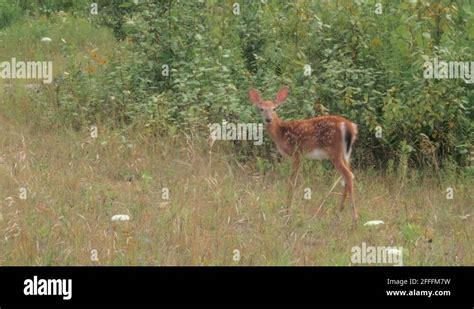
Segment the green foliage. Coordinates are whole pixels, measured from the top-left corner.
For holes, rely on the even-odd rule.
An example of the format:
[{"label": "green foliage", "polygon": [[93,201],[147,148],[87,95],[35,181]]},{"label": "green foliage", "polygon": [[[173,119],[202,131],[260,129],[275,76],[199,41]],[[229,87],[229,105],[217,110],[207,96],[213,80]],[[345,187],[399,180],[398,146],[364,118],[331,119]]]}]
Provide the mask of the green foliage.
[{"label": "green foliage", "polygon": [[417,241],[418,238],[422,235],[422,231],[421,227],[415,224],[408,223],[406,224],[401,226],[401,230],[402,234],[406,241],[413,243]]},{"label": "green foliage", "polygon": [[[382,14],[376,14],[375,1],[240,1],[240,14],[234,14],[233,2],[214,1],[135,1],[99,0],[100,15],[87,18],[99,25],[109,26],[118,41],[107,65],[93,74],[86,73],[71,62],[72,78],[58,81],[60,102],[64,102],[62,117],[79,127],[107,117],[114,125],[138,125],[160,135],[192,131],[207,138],[207,124],[217,122],[259,122],[260,118],[246,98],[249,86],[261,89],[265,98],[271,99],[282,85],[288,85],[291,91],[288,101],[279,111],[283,119],[301,119],[323,114],[340,114],[358,123],[360,135],[355,151],[355,164],[385,167],[387,159],[401,166],[440,166],[448,159],[462,166],[468,165],[468,155],[474,145],[473,87],[460,79],[423,79],[423,64],[436,58],[445,61],[471,61],[473,47],[474,11],[468,0],[431,2],[424,0],[396,3],[388,0],[382,1]],[[32,6],[78,13],[86,11],[88,3],[64,1],[58,4],[42,1]],[[250,155],[268,156],[273,147],[267,138],[263,147],[255,147],[250,143],[236,143],[240,158]],[[382,138],[375,137],[376,127],[382,128]],[[309,64],[312,75],[304,74]],[[44,13],[54,19],[56,14]]]},{"label": "green foliage", "polygon": [[44,15],[49,16],[54,13],[60,11],[65,11],[75,13],[84,14],[89,7],[90,9],[91,1],[85,0],[16,0],[18,5],[23,11],[31,14],[40,15]]},{"label": "green foliage", "polygon": [[20,18],[22,14],[21,9],[17,6],[11,3],[11,1],[5,0],[0,0],[0,29],[1,29],[8,26],[12,23]]},{"label": "green foliage", "polygon": [[[271,98],[281,85],[286,84],[292,89],[289,101],[281,110],[282,117],[289,119],[310,117],[319,114],[332,113],[344,115],[359,124],[361,135],[356,156],[382,165],[387,158],[400,159],[399,149],[406,143],[416,152],[408,163],[433,164],[433,152],[436,160],[452,156],[461,164],[466,164],[467,156],[463,155],[472,144],[473,120],[472,106],[473,90],[461,80],[427,80],[423,78],[423,63],[436,57],[447,60],[469,60],[472,48],[465,26],[472,27],[472,11],[462,1],[457,5],[444,1],[439,4],[422,1],[395,5],[388,1],[383,2],[383,15],[376,15],[373,1],[324,3],[307,1],[288,3],[247,1],[240,3],[240,15],[233,14],[232,4],[215,1],[177,3],[165,1],[156,3],[147,2],[116,6],[106,16],[122,26],[116,36],[133,41],[135,64],[131,73],[134,77],[134,92],[156,92],[164,94],[170,100],[163,109],[167,120],[180,129],[199,128],[205,133],[205,124],[223,120],[249,122],[260,121],[245,97],[249,85],[263,89],[265,97]],[[381,126],[384,136],[380,139],[374,138],[376,126]],[[170,77],[162,76],[163,65],[169,65]],[[305,65],[311,65],[312,76],[304,76]],[[430,145],[434,151],[427,153],[424,144]],[[143,105],[138,114],[149,107]]]}]

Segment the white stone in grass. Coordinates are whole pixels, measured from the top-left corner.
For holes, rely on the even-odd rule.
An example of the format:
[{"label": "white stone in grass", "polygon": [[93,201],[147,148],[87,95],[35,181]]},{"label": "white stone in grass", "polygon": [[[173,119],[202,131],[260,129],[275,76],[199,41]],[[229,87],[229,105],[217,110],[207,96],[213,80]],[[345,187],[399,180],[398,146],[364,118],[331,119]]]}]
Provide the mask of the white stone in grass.
[{"label": "white stone in grass", "polygon": [[384,224],[384,222],[380,220],[371,220],[373,221],[369,221],[364,224],[364,226],[374,226]]},{"label": "white stone in grass", "polygon": [[52,39],[48,37],[43,37],[41,40],[41,42],[45,42],[48,43],[52,41]]},{"label": "white stone in grass", "polygon": [[128,215],[119,214],[117,215],[112,216],[111,220],[114,221],[129,221],[129,219],[130,219]]}]

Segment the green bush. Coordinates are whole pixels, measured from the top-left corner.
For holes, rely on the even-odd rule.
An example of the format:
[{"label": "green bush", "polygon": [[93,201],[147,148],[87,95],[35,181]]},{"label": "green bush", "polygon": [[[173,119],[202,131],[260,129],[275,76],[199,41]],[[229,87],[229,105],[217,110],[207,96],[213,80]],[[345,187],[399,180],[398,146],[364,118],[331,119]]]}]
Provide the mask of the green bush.
[{"label": "green bush", "polygon": [[[410,166],[434,166],[436,170],[448,159],[462,166],[468,165],[468,155],[473,146],[474,134],[473,87],[460,79],[431,80],[423,78],[423,63],[436,58],[446,61],[471,61],[473,47],[474,13],[467,0],[430,2],[425,0],[403,2],[381,1],[383,11],[381,15],[376,14],[375,1],[308,1],[290,2],[268,1],[239,1],[241,14],[235,14],[234,3],[218,1],[129,1],[99,1],[100,15],[88,17],[99,25],[109,26],[119,41],[107,66],[92,75],[77,67],[69,68],[73,75],[66,80],[58,80],[58,94],[63,117],[79,127],[105,118],[114,125],[139,125],[158,134],[173,134],[179,131],[193,131],[194,136],[207,137],[207,124],[225,120],[229,122],[261,122],[247,98],[248,87],[255,87],[262,90],[264,97],[271,99],[282,85],[290,86],[289,101],[279,109],[283,119],[300,119],[325,114],[340,114],[358,123],[360,135],[354,154],[356,164],[385,167],[387,161]],[[267,156],[274,148],[268,139],[264,147],[255,147],[250,143],[235,142],[237,153],[244,158],[249,155]],[[312,74],[304,74],[309,65]]]},{"label": "green bush", "polygon": [[19,19],[22,15],[22,12],[20,8],[16,5],[7,0],[0,0],[0,29],[4,28],[8,26],[12,23]]},{"label": "green bush", "polygon": [[[105,18],[121,25],[118,38],[131,40],[135,61],[128,68],[135,92],[141,99],[151,93],[165,95],[168,101],[163,101],[166,119],[181,129],[200,127],[205,134],[205,124],[224,120],[248,122],[260,121],[247,100],[247,90],[250,85],[264,90],[264,96],[271,98],[283,83],[291,87],[289,102],[281,110],[281,116],[287,119],[304,118],[326,113],[342,114],[359,124],[360,138],[356,153],[359,159],[383,166],[387,159],[399,159],[399,150],[405,143],[414,149],[410,162],[424,165],[441,164],[445,158],[452,157],[462,165],[467,164],[466,152],[472,145],[473,136],[472,87],[460,80],[427,80],[423,78],[423,61],[436,57],[446,60],[469,60],[472,54],[471,34],[474,29],[474,15],[467,2],[460,1],[456,4],[446,1],[435,3],[420,1],[398,5],[383,0],[383,15],[375,15],[375,1],[337,2],[306,1],[286,3],[249,1],[240,2],[240,15],[234,14],[232,4],[211,1],[178,3],[145,1],[138,5],[127,3],[118,8],[114,5]],[[149,105],[137,102],[141,107],[135,109],[137,114],[149,112]],[[163,64],[170,67],[170,77],[162,77]],[[304,76],[305,65],[311,65],[312,76]],[[382,128],[382,138],[375,138],[376,127]]]}]

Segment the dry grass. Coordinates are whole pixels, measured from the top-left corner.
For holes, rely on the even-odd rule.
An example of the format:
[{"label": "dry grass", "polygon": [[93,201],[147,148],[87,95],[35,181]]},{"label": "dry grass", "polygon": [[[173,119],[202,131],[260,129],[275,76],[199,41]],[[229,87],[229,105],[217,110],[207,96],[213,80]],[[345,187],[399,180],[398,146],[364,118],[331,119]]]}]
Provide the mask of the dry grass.
[{"label": "dry grass", "polygon": [[[320,214],[313,219],[318,203],[337,177],[335,172],[316,163],[305,163],[290,218],[280,211],[285,207],[288,164],[275,162],[263,173],[252,157],[246,164],[239,163],[223,142],[216,144],[211,161],[206,142],[195,137],[179,136],[162,140],[143,137],[140,130],[129,132],[109,131],[100,125],[98,138],[94,140],[86,130],[79,132],[52,126],[47,123],[54,111],[38,101],[20,81],[9,81],[8,92],[0,79],[0,265],[350,265],[351,247],[365,242],[369,245],[404,246],[404,265],[474,265],[472,242],[473,221],[474,200],[471,180],[447,171],[443,174],[441,183],[421,172],[410,171],[404,180],[394,174],[383,175],[373,170],[356,170],[356,198],[362,221],[354,227],[349,206],[340,214],[334,211],[341,191],[340,185],[329,197]],[[5,42],[17,42],[0,47],[1,59],[9,59],[14,55],[36,59],[37,55],[30,49],[24,55],[18,52],[32,42],[27,37],[33,27],[24,30],[25,40],[20,32],[1,39]],[[82,48],[85,37],[76,37],[79,32],[72,26],[55,34],[77,40],[72,46]],[[104,44],[100,50],[112,50],[114,45],[101,37],[93,37],[92,45]],[[363,222],[376,219],[386,221],[384,225],[377,227],[363,227]],[[59,55],[54,59],[56,72],[62,72],[67,66]],[[116,214],[128,214],[131,219],[126,222],[112,222],[111,217]],[[447,186],[454,187],[454,199],[447,200],[445,191]],[[312,199],[306,201],[303,197],[305,187],[312,188]],[[169,188],[170,200],[163,199],[163,188]],[[240,261],[233,260],[235,249],[240,250]],[[39,91],[54,92],[52,87],[40,87]],[[21,187],[27,190],[26,199],[21,199]],[[92,260],[96,252],[99,261]]]},{"label": "dry grass", "polygon": [[[363,221],[353,228],[349,206],[340,215],[334,210],[339,198],[340,187],[330,196],[321,213],[315,218],[316,205],[337,177],[333,170],[325,170],[314,164],[306,163],[290,218],[280,211],[285,207],[287,163],[275,163],[275,168],[260,176],[251,162],[244,165],[237,163],[232,155],[217,147],[210,163],[208,150],[199,139],[190,137],[152,141],[131,133],[122,135],[99,128],[99,137],[93,140],[87,132],[33,130],[13,124],[2,118],[0,142],[0,195],[2,199],[0,226],[0,265],[316,265],[350,265],[351,247],[365,242],[370,245],[403,246],[405,251],[404,261],[405,265],[473,265],[472,235],[473,230],[472,217],[461,218],[473,210],[472,187],[454,178],[450,180],[455,191],[454,199],[446,200],[445,191],[432,179],[426,179],[415,171],[401,184],[396,176],[383,176],[371,171],[356,171],[357,201]],[[380,227],[366,227],[361,223],[373,219],[383,220],[386,224]],[[132,220],[126,222],[111,222],[113,214],[128,214]],[[304,187],[312,188],[312,200],[304,200]],[[240,262],[233,261],[234,249],[240,250]],[[23,201],[20,196],[22,186],[27,189],[27,198]],[[170,192],[169,200],[162,199],[165,186]],[[97,250],[99,261],[91,261],[93,250]]]}]

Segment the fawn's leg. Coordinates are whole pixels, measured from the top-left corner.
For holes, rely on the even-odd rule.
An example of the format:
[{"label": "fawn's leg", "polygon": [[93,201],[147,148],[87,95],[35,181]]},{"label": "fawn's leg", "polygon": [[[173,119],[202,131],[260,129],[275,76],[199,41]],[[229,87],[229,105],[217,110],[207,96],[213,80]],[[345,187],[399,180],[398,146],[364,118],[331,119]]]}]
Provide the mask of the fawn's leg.
[{"label": "fawn's leg", "polygon": [[358,220],[358,214],[355,205],[353,195],[353,175],[344,159],[341,155],[332,160],[332,163],[342,176],[345,183],[343,195],[340,203],[339,210],[343,211],[345,201],[348,194],[350,195],[353,212],[353,217],[354,221]]},{"label": "fawn's leg", "polygon": [[349,162],[344,160],[346,167],[351,173],[351,183],[350,192],[351,204],[353,212],[353,217],[355,222],[356,221],[359,219],[359,215],[355,204],[354,193],[354,188],[353,183],[354,175],[351,170]]},{"label": "fawn's leg", "polygon": [[292,169],[291,174],[288,180],[289,186],[288,192],[288,196],[287,209],[289,208],[292,203],[293,197],[293,195],[297,182],[300,164],[300,160],[299,156],[295,155],[292,159]]}]

